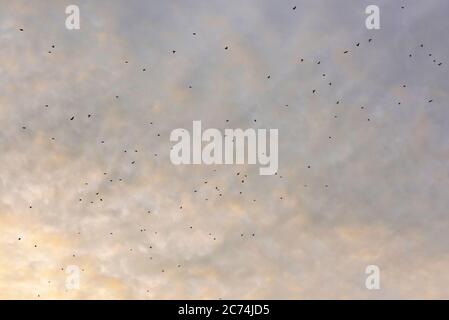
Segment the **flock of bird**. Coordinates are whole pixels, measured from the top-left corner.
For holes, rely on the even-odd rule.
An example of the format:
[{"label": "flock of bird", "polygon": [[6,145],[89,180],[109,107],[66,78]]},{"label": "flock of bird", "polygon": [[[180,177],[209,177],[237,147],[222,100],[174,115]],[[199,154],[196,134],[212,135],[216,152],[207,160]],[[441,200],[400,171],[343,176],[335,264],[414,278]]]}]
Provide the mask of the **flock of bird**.
[{"label": "flock of bird", "polygon": [[[211,201],[211,194],[215,194],[215,197],[219,199],[225,196],[227,191],[225,187],[211,183],[207,177],[199,178],[196,186],[192,186],[191,191],[196,196],[198,201]],[[90,188],[89,181],[84,182],[86,189],[83,195],[78,196],[76,201],[88,205],[93,205],[107,201],[101,189]],[[326,87],[339,85],[331,80],[325,70],[321,67],[323,60],[318,57],[313,60],[308,60],[303,57],[298,57],[297,65],[310,64],[316,65],[315,72],[324,79],[329,79],[324,82]],[[426,51],[426,47],[422,42],[415,45],[417,52],[412,52],[404,53],[405,57],[413,59],[415,55],[420,54],[423,52],[430,58],[437,67],[444,67],[443,62],[433,56],[431,52]],[[347,48],[341,52],[345,55],[356,54],[358,49],[364,46],[375,46],[375,38],[369,38],[364,40],[355,41],[352,48]],[[251,175],[243,169],[233,173],[236,185],[244,185],[251,181]],[[128,164],[132,166],[137,166],[138,155],[141,150],[137,149],[130,150],[121,148],[122,152],[128,156]],[[84,117],[92,121],[101,121],[94,113],[87,114],[71,114],[66,117],[67,121],[76,123],[77,120]],[[110,184],[118,183],[123,184],[127,183],[126,178],[122,177],[113,177],[108,171],[103,172],[104,181]],[[243,232],[236,230],[235,237],[252,239],[257,237],[256,232]],[[181,269],[185,266],[183,260],[172,265],[168,265],[160,269],[161,274],[170,269]],[[257,202],[257,198],[246,199],[243,189],[237,191],[243,201]],[[153,216],[154,212],[154,208],[142,208],[141,214]],[[232,54],[232,43],[224,44],[222,49]],[[211,242],[216,241],[219,235],[209,232],[208,235]],[[319,95],[323,88],[317,87],[311,90],[312,95]],[[157,131],[154,136],[157,139],[161,139],[161,143],[168,143],[168,139],[162,140],[161,133]],[[55,54],[56,43],[49,46],[48,54]],[[30,125],[25,123],[20,127],[24,131],[29,131],[33,129]],[[181,202],[176,205],[180,213],[185,209],[185,205]],[[338,105],[343,103],[344,99],[340,97],[332,102]],[[28,241],[22,235],[18,235],[16,240],[21,242]],[[272,201],[282,201],[286,199],[287,195],[282,195]],[[426,97],[423,102],[431,103],[435,100],[431,97]],[[54,136],[48,137],[53,143],[57,143],[58,138]],[[139,232],[144,233],[149,232],[148,228],[140,227]],[[340,115],[330,112],[329,116],[337,119]],[[122,96],[118,93],[111,99],[120,100]],[[184,227],[191,230],[196,226],[192,224],[188,224]],[[143,72],[149,72],[149,67],[145,66],[140,69]],[[304,169],[312,169],[311,164],[304,164]],[[397,84],[404,89],[408,88],[406,83]],[[266,78],[269,82],[273,78],[271,74],[267,74]],[[208,195],[201,198],[200,193],[205,190],[209,191],[204,193]],[[179,54],[177,50],[173,49],[168,54]],[[25,28],[19,27],[18,31],[26,33]],[[280,174],[276,173],[276,178],[283,179],[284,177]],[[372,121],[374,118],[366,116],[366,121]],[[360,106],[360,110],[366,110],[367,106]],[[114,231],[110,231],[108,236],[114,236]],[[124,60],[123,64],[129,64],[130,60]],[[48,109],[51,108],[47,103],[43,108]],[[290,108],[290,104],[284,104],[284,108]],[[160,153],[152,153],[154,157],[158,157]],[[155,127],[154,120],[148,124]],[[75,260],[77,256],[75,251],[72,256]],[[323,188],[329,188],[329,184],[324,184]],[[33,204],[29,204],[29,209],[33,210]],[[230,119],[225,119],[226,124],[230,122]],[[131,246],[128,251],[132,252],[134,250]],[[196,37],[198,33],[195,32],[191,34]],[[187,88],[194,90],[191,84]],[[401,101],[396,101],[397,105],[401,105]],[[333,139],[333,136],[329,135],[327,139]],[[106,140],[101,140],[100,143],[105,144]],[[156,259],[150,255],[149,260]],[[297,10],[296,5],[291,10]],[[148,159],[139,159],[142,161],[148,161]],[[308,184],[302,184],[307,189]],[[81,231],[76,234],[81,237]],[[38,242],[33,247],[38,248]],[[64,266],[61,266],[61,271],[64,271]],[[212,173],[216,172],[217,169],[213,169]],[[405,10],[405,5],[400,7]],[[252,120],[257,123],[257,118]],[[223,170],[231,170],[228,167]],[[152,231],[157,235],[158,231]],[[152,244],[148,246],[152,250]],[[150,292],[149,288],[146,292]]]}]

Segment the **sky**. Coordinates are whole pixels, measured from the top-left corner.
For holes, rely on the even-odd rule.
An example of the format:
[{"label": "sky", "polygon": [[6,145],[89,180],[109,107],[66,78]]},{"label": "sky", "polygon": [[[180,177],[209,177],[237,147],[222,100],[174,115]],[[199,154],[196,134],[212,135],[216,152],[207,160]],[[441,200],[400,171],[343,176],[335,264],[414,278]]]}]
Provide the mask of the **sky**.
[{"label": "sky", "polygon": [[[134,0],[0,1],[0,299],[449,299],[449,196],[449,111],[448,107],[449,3],[443,0],[363,1],[298,0],[278,1],[140,1]],[[279,129],[279,167],[276,175],[260,176],[257,165],[173,165],[170,160],[170,131],[179,128],[191,129],[194,120],[200,120],[204,128],[234,128]],[[365,8],[372,3],[380,7],[380,30],[367,30]],[[80,30],[67,30],[65,8],[73,3],[80,7]],[[365,268],[375,264],[380,270],[380,290],[367,290]],[[79,269],[79,289],[67,287],[70,265]]]}]

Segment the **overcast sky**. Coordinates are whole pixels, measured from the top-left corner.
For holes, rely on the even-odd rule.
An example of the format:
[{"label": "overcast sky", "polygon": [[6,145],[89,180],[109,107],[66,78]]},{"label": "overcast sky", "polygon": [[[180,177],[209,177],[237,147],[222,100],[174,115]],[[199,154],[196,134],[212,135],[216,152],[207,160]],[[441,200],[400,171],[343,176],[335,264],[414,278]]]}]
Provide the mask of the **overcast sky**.
[{"label": "overcast sky", "polygon": [[[405,1],[267,1],[115,1],[14,1],[0,0],[0,298],[27,298],[236,299],[387,298],[449,298],[449,111],[448,106],[449,4],[446,0]],[[257,165],[175,166],[170,161],[170,132],[177,128],[191,129],[193,120],[201,120],[204,128],[250,128],[279,129],[279,174],[260,177]],[[365,267],[374,264],[381,268],[381,289],[372,291],[365,288]],[[81,30],[65,29],[65,7],[77,3],[81,12]],[[365,6],[376,3],[380,8],[380,30],[365,29]],[[66,269],[70,265],[80,266],[80,290],[66,290]]]}]

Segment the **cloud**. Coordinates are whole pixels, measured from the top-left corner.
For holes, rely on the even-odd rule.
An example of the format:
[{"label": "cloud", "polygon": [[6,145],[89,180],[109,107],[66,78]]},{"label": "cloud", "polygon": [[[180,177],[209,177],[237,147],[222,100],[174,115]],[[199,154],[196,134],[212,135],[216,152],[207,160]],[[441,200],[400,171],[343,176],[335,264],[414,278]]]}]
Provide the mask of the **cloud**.
[{"label": "cloud", "polygon": [[[64,3],[3,3],[0,12],[0,127],[0,290],[2,298],[107,299],[111,298],[160,299],[277,298],[448,298],[447,197],[448,112],[445,104],[448,90],[446,61],[449,45],[440,35],[447,29],[447,4],[442,1],[410,1],[405,8],[381,0],[381,30],[365,30],[364,2],[299,1],[294,12],[288,4],[252,0],[238,5],[228,2],[80,1],[81,31],[69,31],[64,28]],[[255,166],[173,166],[169,159],[171,129],[190,128],[193,120],[201,120],[205,128],[279,128],[279,173],[274,176],[259,176]],[[381,290],[374,292],[364,288],[366,265],[378,264],[381,271]],[[82,270],[80,290],[71,291],[65,288],[67,265],[78,265]],[[431,59],[444,62],[439,68]]]}]

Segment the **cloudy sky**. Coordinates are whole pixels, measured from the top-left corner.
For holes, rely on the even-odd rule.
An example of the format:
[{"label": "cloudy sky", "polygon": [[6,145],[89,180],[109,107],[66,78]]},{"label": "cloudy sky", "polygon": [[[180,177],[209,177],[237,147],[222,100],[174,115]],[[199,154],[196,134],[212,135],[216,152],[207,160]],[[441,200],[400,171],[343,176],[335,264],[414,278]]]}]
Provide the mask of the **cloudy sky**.
[{"label": "cloudy sky", "polygon": [[[449,122],[448,96],[449,4],[446,0],[412,1],[300,1],[180,1],[107,0],[85,1],[0,1],[0,298],[41,299],[310,299],[449,298]],[[173,165],[170,161],[170,132],[177,128],[191,129],[193,120],[201,120],[204,128],[262,128],[279,130],[279,174],[260,177],[257,165]],[[65,7],[77,3],[81,12],[81,30],[65,29]],[[380,9],[380,30],[365,29],[365,7],[376,3]],[[380,268],[381,290],[367,290],[365,268],[374,264]],[[80,268],[80,288],[73,290],[66,287],[67,269],[70,265]]]}]

